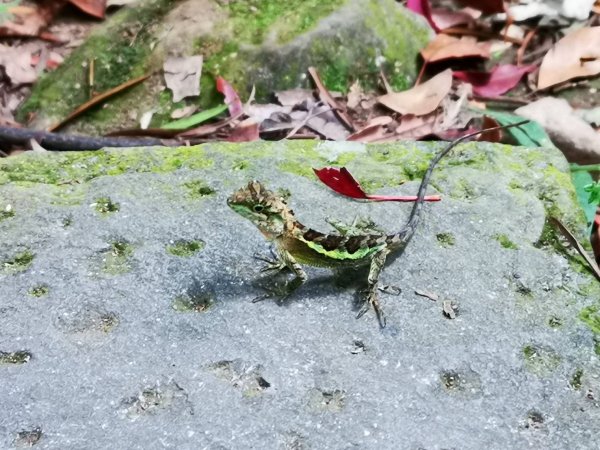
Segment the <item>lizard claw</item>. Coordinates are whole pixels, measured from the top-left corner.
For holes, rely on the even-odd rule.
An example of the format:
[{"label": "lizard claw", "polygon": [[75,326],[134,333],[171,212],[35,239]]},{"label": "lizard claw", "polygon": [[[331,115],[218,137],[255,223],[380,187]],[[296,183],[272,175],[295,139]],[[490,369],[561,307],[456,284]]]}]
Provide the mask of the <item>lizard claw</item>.
[{"label": "lizard claw", "polygon": [[369,309],[372,305],[374,310],[381,328],[385,328],[386,324],[386,319],[382,309],[381,309],[376,293],[369,292],[367,296],[356,317],[358,319],[362,317]]},{"label": "lizard claw", "polygon": [[278,272],[282,270],[286,267],[285,263],[279,259],[275,258],[271,259],[272,258],[265,257],[257,253],[255,253],[252,257],[265,263],[266,263],[260,270],[260,272],[267,272],[274,271]]}]

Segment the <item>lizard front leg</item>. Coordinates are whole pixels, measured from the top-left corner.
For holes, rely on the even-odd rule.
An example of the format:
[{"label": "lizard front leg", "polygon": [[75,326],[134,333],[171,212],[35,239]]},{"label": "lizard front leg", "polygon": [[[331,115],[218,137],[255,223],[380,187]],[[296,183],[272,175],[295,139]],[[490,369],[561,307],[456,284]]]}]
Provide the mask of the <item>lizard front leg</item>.
[{"label": "lizard front leg", "polygon": [[367,286],[365,302],[357,315],[357,319],[363,316],[369,308],[372,305],[378,319],[381,328],[384,328],[386,324],[386,320],[383,312],[380,306],[378,298],[378,290],[377,286],[380,274],[385,264],[386,258],[389,252],[388,248],[384,248],[374,255],[371,260],[368,278],[368,286]]},{"label": "lizard front leg", "polygon": [[273,291],[258,297],[253,300],[253,303],[272,297],[279,297],[279,301],[282,302],[297,290],[308,278],[306,273],[302,267],[288,251],[278,247],[277,250],[278,261],[281,265],[282,268],[287,267],[295,276],[295,278],[288,282],[281,293]]}]

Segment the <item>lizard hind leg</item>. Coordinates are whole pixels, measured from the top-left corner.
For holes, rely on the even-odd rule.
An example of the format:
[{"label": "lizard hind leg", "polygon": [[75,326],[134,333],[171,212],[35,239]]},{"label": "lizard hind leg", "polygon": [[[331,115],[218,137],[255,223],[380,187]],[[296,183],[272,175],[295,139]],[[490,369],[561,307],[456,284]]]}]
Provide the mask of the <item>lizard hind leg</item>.
[{"label": "lizard hind leg", "polygon": [[357,315],[357,318],[362,317],[368,310],[371,305],[375,312],[381,328],[386,327],[386,321],[385,316],[379,302],[378,295],[378,285],[379,277],[384,266],[389,251],[385,248],[374,255],[371,261],[368,277],[368,285],[366,291],[366,297],[362,306]]}]

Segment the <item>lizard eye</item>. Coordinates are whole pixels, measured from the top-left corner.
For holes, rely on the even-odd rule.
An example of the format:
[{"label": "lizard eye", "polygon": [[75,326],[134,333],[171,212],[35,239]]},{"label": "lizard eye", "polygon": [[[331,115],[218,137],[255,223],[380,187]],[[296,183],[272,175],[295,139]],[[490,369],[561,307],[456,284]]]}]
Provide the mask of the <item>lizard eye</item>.
[{"label": "lizard eye", "polygon": [[262,212],[264,210],[264,206],[260,204],[257,204],[253,206],[253,210],[258,213]]}]

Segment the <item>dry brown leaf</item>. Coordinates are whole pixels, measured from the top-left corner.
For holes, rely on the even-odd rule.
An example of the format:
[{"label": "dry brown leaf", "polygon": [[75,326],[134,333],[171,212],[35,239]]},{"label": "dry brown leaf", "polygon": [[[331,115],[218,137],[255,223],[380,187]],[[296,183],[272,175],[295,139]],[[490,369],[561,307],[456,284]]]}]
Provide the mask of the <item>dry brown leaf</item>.
[{"label": "dry brown leaf", "polygon": [[600,163],[600,135],[586,122],[575,113],[567,100],[551,97],[546,97],[519,108],[515,113],[526,118],[537,121],[546,131],[554,144],[561,150],[569,162],[581,164],[595,164]]},{"label": "dry brown leaf", "polygon": [[69,2],[84,12],[97,18],[102,19],[104,18],[106,8],[107,4],[107,0],[69,0]]},{"label": "dry brown leaf", "polygon": [[203,57],[200,55],[185,57],[170,57],[164,63],[163,68],[165,81],[167,88],[171,90],[173,94],[173,101],[178,102],[187,97],[196,96],[200,95],[200,79],[202,71]]},{"label": "dry brown leaf", "polygon": [[386,94],[378,98],[378,102],[399,113],[404,114],[425,115],[435,110],[450,91],[452,84],[452,71],[447,69],[429,80],[406,91]]},{"label": "dry brown leaf", "polygon": [[379,140],[389,134],[386,127],[392,123],[393,119],[388,116],[380,116],[372,119],[363,127],[346,138],[348,141],[367,142],[373,142]]},{"label": "dry brown leaf", "polygon": [[574,78],[592,76],[600,73],[600,26],[582,28],[567,35],[555,44],[555,46],[545,55],[540,68],[537,89],[543,89]]},{"label": "dry brown leaf", "polygon": [[438,34],[420,53],[426,62],[434,62],[454,58],[476,57],[489,58],[490,54],[490,44],[485,42],[477,42],[476,38],[469,36],[465,36],[458,38],[444,34]]}]

